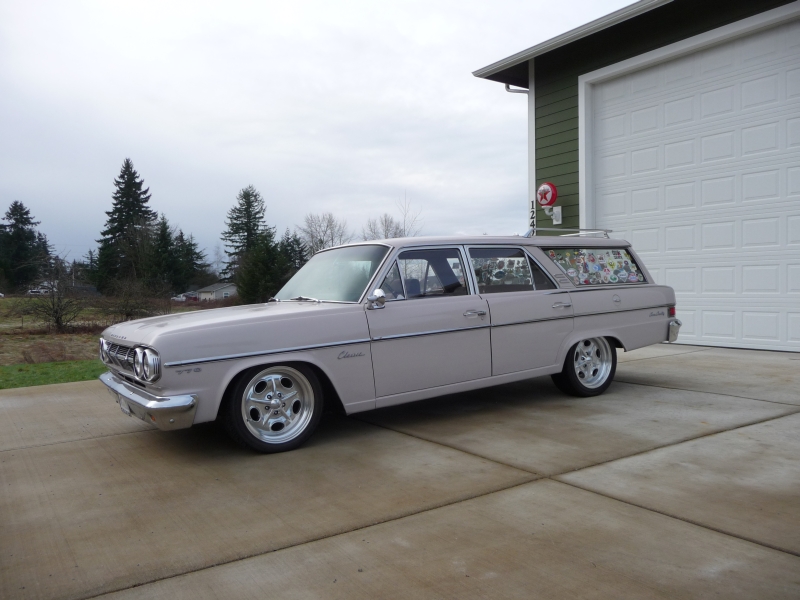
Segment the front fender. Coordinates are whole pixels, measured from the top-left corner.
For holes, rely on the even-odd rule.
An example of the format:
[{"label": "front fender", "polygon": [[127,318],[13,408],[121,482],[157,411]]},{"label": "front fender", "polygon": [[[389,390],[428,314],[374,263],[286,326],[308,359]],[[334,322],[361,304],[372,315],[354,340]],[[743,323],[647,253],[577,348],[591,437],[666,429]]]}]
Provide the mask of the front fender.
[{"label": "front fender", "polygon": [[313,365],[326,375],[337,392],[347,414],[375,408],[375,393],[370,346],[369,342],[354,344],[309,350],[192,364],[184,366],[165,367],[160,387],[167,393],[192,393],[198,398],[198,405],[194,423],[200,423],[215,420],[223,397],[232,380],[243,371],[254,367],[298,362]]}]

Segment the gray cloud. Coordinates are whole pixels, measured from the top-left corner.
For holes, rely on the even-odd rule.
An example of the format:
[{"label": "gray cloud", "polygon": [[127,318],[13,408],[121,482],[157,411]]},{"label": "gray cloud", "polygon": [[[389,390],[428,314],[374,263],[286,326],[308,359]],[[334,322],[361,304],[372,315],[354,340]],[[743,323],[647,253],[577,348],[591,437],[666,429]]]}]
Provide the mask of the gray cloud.
[{"label": "gray cloud", "polygon": [[129,156],[153,193],[151,204],[212,252],[238,190],[253,183],[267,200],[268,221],[282,230],[300,223],[305,212],[333,210],[358,231],[367,218],[392,209],[405,194],[413,207],[423,208],[424,234],[522,232],[526,222],[526,112],[524,96],[508,96],[500,85],[471,77],[473,70],[624,6],[625,2],[577,0],[568,3],[495,1],[491,3],[436,0],[424,2],[270,2],[4,3],[0,12],[0,209],[19,199],[28,205],[57,249],[77,258],[93,247],[111,204],[112,183],[124,158]]}]

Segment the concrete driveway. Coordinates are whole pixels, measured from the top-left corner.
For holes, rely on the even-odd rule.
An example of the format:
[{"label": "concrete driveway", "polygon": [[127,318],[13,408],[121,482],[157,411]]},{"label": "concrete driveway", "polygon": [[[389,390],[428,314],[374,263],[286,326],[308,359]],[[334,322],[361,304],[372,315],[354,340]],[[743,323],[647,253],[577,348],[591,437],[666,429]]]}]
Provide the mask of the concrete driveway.
[{"label": "concrete driveway", "polygon": [[87,598],[106,594],[127,598],[634,598],[800,598],[800,355],[663,345],[621,355],[615,384],[600,398],[578,399],[564,396],[545,378],[363,414],[355,418],[327,416],[309,445],[288,454],[261,456],[237,449],[212,424],[165,434],[122,414],[97,381],[0,391],[0,598]]}]

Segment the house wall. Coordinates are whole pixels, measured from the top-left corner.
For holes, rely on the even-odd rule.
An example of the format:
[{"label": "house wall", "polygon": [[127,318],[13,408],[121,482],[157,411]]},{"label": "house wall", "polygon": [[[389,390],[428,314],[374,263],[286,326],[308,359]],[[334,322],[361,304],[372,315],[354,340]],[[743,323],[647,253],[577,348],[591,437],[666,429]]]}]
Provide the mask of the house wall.
[{"label": "house wall", "polygon": [[[701,2],[694,0],[675,0],[670,3],[566,46],[533,59],[528,66],[532,79],[529,112],[535,119],[534,134],[530,141],[531,165],[531,190],[535,190],[542,182],[549,181],[557,186],[559,193],[558,205],[562,206],[563,227],[579,227],[579,156],[578,77],[583,74],[777,7],[788,4],[791,0],[713,0]],[[537,205],[537,227],[553,227],[552,222]]]}]

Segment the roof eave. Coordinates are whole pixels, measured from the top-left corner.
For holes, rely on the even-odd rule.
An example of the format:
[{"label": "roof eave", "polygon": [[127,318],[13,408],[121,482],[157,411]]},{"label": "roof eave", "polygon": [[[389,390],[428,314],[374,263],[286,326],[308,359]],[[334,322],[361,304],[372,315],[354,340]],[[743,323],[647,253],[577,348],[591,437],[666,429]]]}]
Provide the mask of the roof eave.
[{"label": "roof eave", "polygon": [[555,49],[561,47],[649,11],[669,3],[674,0],[642,0],[574,29],[480,69],[472,73],[476,77],[507,83],[502,72],[531,59]]}]

